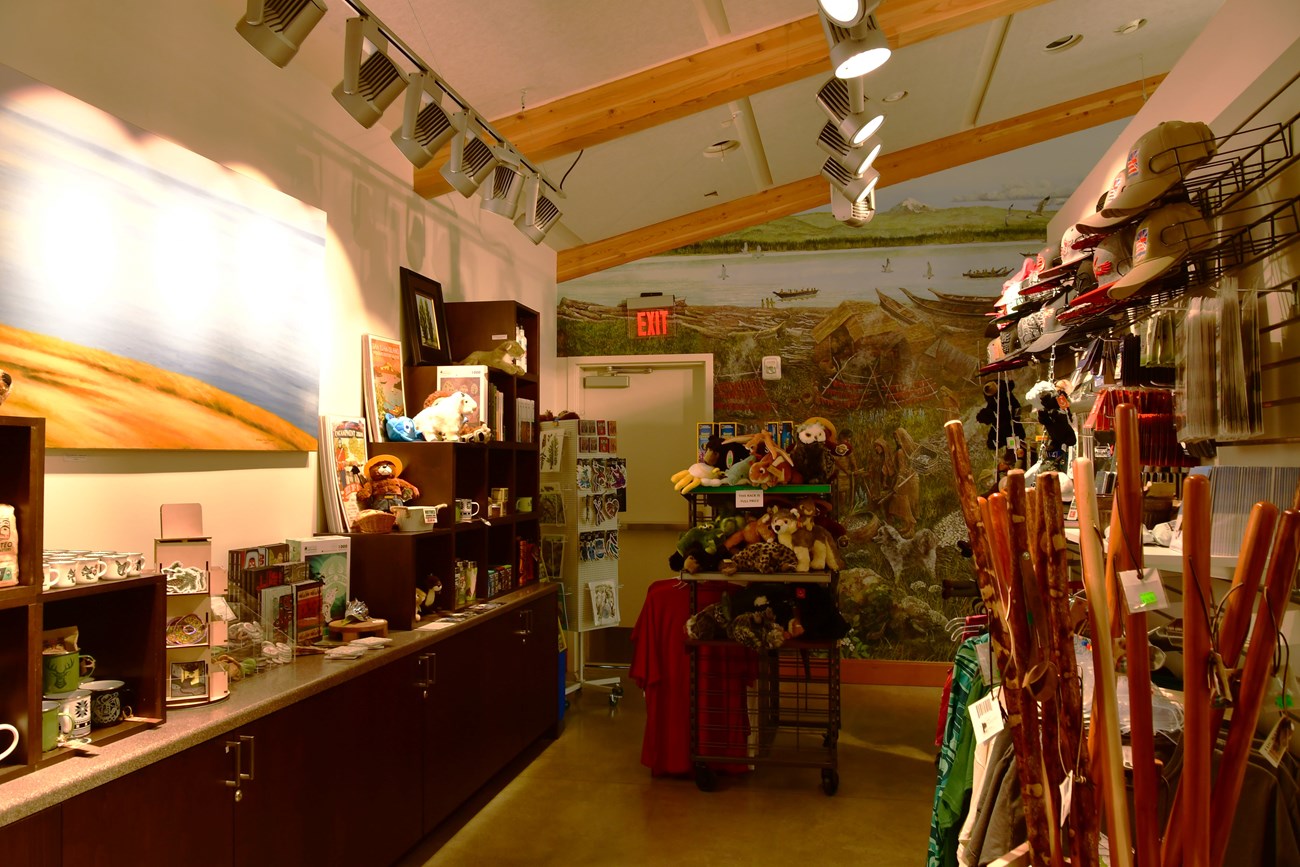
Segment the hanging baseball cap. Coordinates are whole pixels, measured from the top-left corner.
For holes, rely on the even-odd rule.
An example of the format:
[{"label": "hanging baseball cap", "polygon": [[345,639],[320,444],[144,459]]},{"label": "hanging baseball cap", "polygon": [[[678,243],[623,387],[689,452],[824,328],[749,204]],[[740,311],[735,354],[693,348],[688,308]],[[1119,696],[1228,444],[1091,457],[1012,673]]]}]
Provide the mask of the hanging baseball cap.
[{"label": "hanging baseball cap", "polygon": [[1051,279],[1074,273],[1076,264],[1080,261],[1092,257],[1092,249],[1101,239],[1095,235],[1086,236],[1072,225],[1064,231],[1059,248],[1059,263],[1039,273],[1039,281]]},{"label": "hanging baseball cap", "polygon": [[1130,150],[1124,169],[1125,178],[1123,189],[1103,207],[1102,214],[1107,217],[1123,218],[1138,215],[1183,179],[1189,171],[1208,161],[1217,151],[1213,132],[1206,124],[1198,122],[1165,121],[1141,136]]},{"label": "hanging baseball cap", "polygon": [[1083,218],[1076,224],[1076,228],[1079,232],[1096,234],[1103,233],[1128,220],[1129,216],[1107,216],[1105,211],[1125,189],[1126,171],[1123,167],[1115,175],[1109,188],[1098,200],[1095,212]]},{"label": "hanging baseball cap", "polygon": [[[1092,270],[1097,282],[1097,292],[1104,293],[1132,269],[1132,245],[1134,234],[1133,229],[1125,229],[1108,236],[1101,241],[1093,253]],[[1085,295],[1081,293],[1076,296],[1074,304],[1083,303]]]},{"label": "hanging baseball cap", "polygon": [[1162,206],[1145,217],[1134,232],[1130,269],[1108,288],[1108,295],[1118,301],[1131,296],[1147,283],[1157,278],[1190,254],[1191,250],[1212,240],[1212,229],[1196,207],[1183,201]]}]

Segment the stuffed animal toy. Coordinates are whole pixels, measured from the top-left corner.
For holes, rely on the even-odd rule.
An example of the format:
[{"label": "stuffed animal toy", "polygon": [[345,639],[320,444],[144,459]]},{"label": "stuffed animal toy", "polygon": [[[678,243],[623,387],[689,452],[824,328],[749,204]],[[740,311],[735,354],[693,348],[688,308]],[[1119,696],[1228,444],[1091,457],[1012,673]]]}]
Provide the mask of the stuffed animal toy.
[{"label": "stuffed animal toy", "polygon": [[836,570],[843,569],[846,564],[840,554],[837,542],[830,532],[811,519],[807,519],[798,507],[789,512],[795,528],[789,536],[789,543],[798,556],[802,550],[807,552],[807,565],[799,571],[832,569]]},{"label": "stuffed animal toy", "polygon": [[722,560],[727,554],[723,541],[723,534],[731,529],[732,525],[728,523],[722,528],[711,523],[690,528],[679,536],[676,549],[669,559],[669,565],[672,570],[694,574],[701,571],[718,571]]},{"label": "stuffed animal toy", "polygon": [[750,457],[750,451],[742,442],[747,438],[741,437],[731,437],[724,439],[716,434],[708,437],[702,457],[702,462],[726,472],[732,467]]},{"label": "stuffed animal toy", "polygon": [[717,570],[730,575],[740,571],[762,573],[795,572],[798,564],[798,559],[793,549],[782,544],[775,539],[747,546],[735,553],[733,557],[723,560]]},{"label": "stuffed animal toy", "polygon": [[835,542],[838,547],[846,548],[850,545],[846,527],[832,517],[833,507],[829,502],[817,497],[803,497],[794,505],[798,512],[801,525],[810,530],[815,526],[824,529]]},{"label": "stuffed animal toy", "polygon": [[760,516],[752,513],[737,517],[743,522],[742,526],[724,540],[724,547],[733,554],[747,546],[774,539],[775,535],[769,524],[769,516],[765,514]]},{"label": "stuffed animal toy", "polygon": [[775,614],[769,606],[760,610],[742,613],[734,617],[728,625],[727,635],[734,641],[746,647],[756,650],[779,648],[786,642],[786,632],[777,621]]},{"label": "stuffed animal toy", "polygon": [[796,557],[796,566],[794,571],[801,572],[808,572],[810,568],[811,550],[807,543],[811,541],[811,536],[806,534],[796,539],[800,529],[797,510],[789,510],[778,514],[771,519],[771,526],[779,543],[793,551]]},{"label": "stuffed animal toy", "polygon": [[722,483],[731,486],[743,486],[749,484],[749,477],[750,469],[758,459],[751,455],[733,464],[726,471]]},{"label": "stuffed animal toy", "polygon": [[1007,439],[1014,436],[1019,440],[1025,439],[1025,428],[1018,419],[1020,404],[1014,394],[1014,382],[1009,379],[985,383],[983,388],[986,404],[976,415],[976,420],[989,426],[986,440],[988,449],[1001,452],[1007,449]]},{"label": "stuffed animal toy", "polygon": [[474,351],[459,363],[463,365],[475,365],[482,364],[508,373],[512,375],[520,375],[526,371],[519,363],[526,355],[526,350],[516,340],[505,340],[494,349]]},{"label": "stuffed animal toy", "polygon": [[459,437],[461,442],[482,443],[489,442],[492,438],[492,432],[490,427],[485,423],[481,422],[476,425],[472,424],[467,424],[463,426],[460,432]]},{"label": "stuffed animal toy", "polygon": [[685,632],[689,638],[699,640],[718,640],[726,637],[731,618],[728,595],[724,594],[718,602],[707,606],[689,617],[685,625]]},{"label": "stuffed animal toy", "polygon": [[411,442],[423,442],[425,437],[416,430],[411,418],[404,416],[395,416],[385,412],[385,431],[388,441]]},{"label": "stuffed animal toy", "polygon": [[680,471],[670,476],[675,490],[684,494],[701,485],[710,486],[722,486],[722,471],[705,463],[697,463],[684,470]]},{"label": "stuffed animal toy", "polygon": [[426,399],[425,406],[412,420],[413,427],[429,441],[459,441],[461,431],[477,408],[477,402],[466,393],[460,391],[449,392],[435,392]]},{"label": "stuffed animal toy", "polygon": [[365,478],[357,494],[358,505],[365,509],[389,511],[396,506],[400,506],[419,496],[419,489],[399,477],[404,468],[400,459],[393,455],[381,454],[370,458],[364,466],[363,471]]},{"label": "stuffed animal toy", "polygon": [[1061,389],[1059,384],[1046,381],[1040,381],[1026,393],[1026,401],[1032,405],[1037,406],[1037,417],[1047,435],[1047,456],[1058,470],[1064,470],[1067,449],[1077,443],[1077,437],[1070,423],[1069,404],[1067,393]]},{"label": "stuffed animal toy", "polygon": [[829,482],[835,474],[836,466],[833,459],[835,444],[835,428],[828,420],[818,417],[811,417],[796,427],[796,441],[791,451],[795,471],[802,477],[804,484],[821,484]]}]

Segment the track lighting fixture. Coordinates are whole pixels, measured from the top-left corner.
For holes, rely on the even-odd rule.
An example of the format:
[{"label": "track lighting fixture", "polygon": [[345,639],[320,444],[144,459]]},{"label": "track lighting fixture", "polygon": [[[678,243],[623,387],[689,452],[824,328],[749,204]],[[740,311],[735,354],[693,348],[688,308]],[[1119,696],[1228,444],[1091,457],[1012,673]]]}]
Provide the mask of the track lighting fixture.
[{"label": "track lighting fixture", "polygon": [[830,191],[831,207],[833,216],[839,221],[851,227],[859,228],[864,226],[871,221],[876,212],[876,199],[874,186],[861,201],[851,201],[842,194],[836,186],[832,184]]},{"label": "track lighting fixture", "polygon": [[459,113],[451,120],[457,131],[451,141],[451,155],[449,161],[439,170],[444,179],[466,197],[471,197],[492,171],[498,160],[490,147],[471,130],[471,119],[464,113]]},{"label": "track lighting fixture", "polygon": [[871,168],[866,169],[862,174],[855,175],[835,158],[831,157],[826,160],[821,170],[821,175],[829,181],[841,191],[843,195],[853,202],[858,202],[866,198],[872,191],[879,180],[880,176],[876,170]]},{"label": "track lighting fixture", "polygon": [[878,136],[871,137],[858,146],[852,146],[839,132],[835,125],[828,122],[823,126],[817,142],[821,149],[836,159],[854,175],[860,175],[871,166],[881,150],[883,144]]},{"label": "track lighting fixture", "polygon": [[510,219],[514,219],[525,183],[525,177],[520,168],[503,162],[498,164],[493,171],[491,180],[482,200],[482,208]]},{"label": "track lighting fixture", "polygon": [[442,146],[446,144],[456,132],[448,115],[441,105],[443,93],[434,76],[427,72],[418,72],[410,76],[406,94],[402,124],[391,136],[394,143],[417,168],[422,167],[432,160]]},{"label": "track lighting fixture", "polygon": [[819,0],[819,15],[828,44],[831,62],[837,78],[848,79],[863,76],[877,69],[889,59],[891,52],[887,39],[879,27],[873,13],[880,1],[858,0]]},{"label": "track lighting fixture", "polygon": [[246,12],[236,25],[237,32],[271,62],[282,68],[294,57],[306,38],[325,14],[327,7],[323,0],[248,0]]},{"label": "track lighting fixture", "polygon": [[388,41],[376,24],[366,16],[348,19],[345,26],[344,80],[333,89],[333,96],[364,128],[372,127],[407,85],[406,77],[393,60],[387,56]]},{"label": "track lighting fixture", "polygon": [[535,244],[539,244],[561,216],[560,210],[548,193],[550,189],[549,185],[545,185],[537,175],[531,173],[526,179],[524,189],[525,209],[514,221],[516,227]]},{"label": "track lighting fixture", "polygon": [[818,92],[817,100],[843,138],[853,147],[860,147],[878,130],[884,120],[884,115],[873,110],[868,110],[865,90],[861,79],[851,79],[847,81],[833,77],[827,81]]}]

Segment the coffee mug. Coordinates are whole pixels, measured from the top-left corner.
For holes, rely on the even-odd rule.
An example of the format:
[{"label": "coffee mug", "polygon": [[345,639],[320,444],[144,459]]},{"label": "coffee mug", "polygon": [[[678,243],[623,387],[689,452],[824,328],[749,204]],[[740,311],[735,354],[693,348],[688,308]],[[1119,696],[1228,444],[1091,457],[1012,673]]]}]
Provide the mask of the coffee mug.
[{"label": "coffee mug", "polygon": [[136,555],[128,553],[117,553],[105,558],[105,562],[108,564],[108,569],[104,577],[109,580],[115,580],[124,579],[138,573],[134,571]]},{"label": "coffee mug", "polygon": [[76,688],[82,677],[94,673],[95,659],[75,651],[42,653],[43,675],[43,688],[45,692],[60,693]]},{"label": "coffee mug", "polygon": [[83,683],[80,688],[91,692],[91,727],[101,727],[113,725],[120,721],[123,715],[122,695],[125,685],[122,680],[96,680]]},{"label": "coffee mug", "polygon": [[516,511],[522,513],[528,513],[532,511],[533,505],[533,501],[531,496],[518,497],[516,501]]},{"label": "coffee mug", "polygon": [[127,559],[129,563],[129,568],[127,574],[130,576],[136,576],[141,574],[144,566],[144,557],[142,553],[138,552],[120,552],[119,557]]},{"label": "coffee mug", "polygon": [[19,736],[17,728],[13,724],[4,723],[0,725],[0,731],[6,732],[12,735],[13,739],[9,746],[0,753],[0,761],[2,761],[10,755],[17,748],[19,741]]},{"label": "coffee mug", "polygon": [[74,558],[60,558],[50,560],[47,570],[45,581],[45,589],[74,587],[77,583],[78,561]]},{"label": "coffee mug", "polygon": [[44,699],[59,702],[72,723],[66,734],[70,738],[83,738],[90,734],[91,726],[91,692],[84,689],[76,689],[64,692],[46,693]]},{"label": "coffee mug", "polygon": [[479,513],[480,507],[477,501],[469,498],[464,498],[455,500],[456,506],[455,508],[457,521],[467,521],[476,517]]},{"label": "coffee mug", "polygon": [[508,501],[509,495],[509,488],[505,487],[493,487],[490,491],[490,500],[504,505]]},{"label": "coffee mug", "polygon": [[503,503],[494,501],[488,504],[488,518],[504,517],[505,513],[505,507]]},{"label": "coffee mug", "polygon": [[73,724],[71,716],[63,710],[63,705],[58,701],[48,700],[42,700],[42,750],[47,753],[58,746],[60,734],[67,736],[71,732]]},{"label": "coffee mug", "polygon": [[91,553],[76,560],[77,573],[75,579],[77,584],[90,584],[97,583],[108,572],[108,566],[103,560]]}]

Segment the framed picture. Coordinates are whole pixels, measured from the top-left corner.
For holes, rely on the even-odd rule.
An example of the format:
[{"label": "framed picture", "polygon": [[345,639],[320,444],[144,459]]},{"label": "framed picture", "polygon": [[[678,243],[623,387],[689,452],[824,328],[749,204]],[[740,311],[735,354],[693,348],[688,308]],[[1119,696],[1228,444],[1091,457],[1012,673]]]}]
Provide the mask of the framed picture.
[{"label": "framed picture", "polygon": [[190,698],[200,696],[206,696],[208,691],[207,664],[204,660],[187,662],[171,662],[171,673],[169,693],[169,697],[173,699]]},{"label": "framed picture", "polygon": [[451,356],[441,286],[438,282],[405,268],[400,268],[400,277],[405,341],[410,365],[445,365],[451,363]]}]

